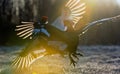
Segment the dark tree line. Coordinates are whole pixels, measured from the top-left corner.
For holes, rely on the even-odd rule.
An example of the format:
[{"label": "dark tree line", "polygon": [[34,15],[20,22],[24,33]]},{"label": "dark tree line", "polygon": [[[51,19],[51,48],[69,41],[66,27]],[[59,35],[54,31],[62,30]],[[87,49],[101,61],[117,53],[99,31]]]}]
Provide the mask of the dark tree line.
[{"label": "dark tree line", "polygon": [[[14,43],[15,44],[19,42],[23,43],[21,42],[25,40],[22,40],[16,36],[16,34],[14,30],[16,25],[17,25],[21,22],[19,21],[38,21],[41,16],[45,15],[49,17],[49,23],[52,23],[56,18],[58,16],[61,14],[61,10],[64,5],[68,0],[0,0],[0,44]],[[120,11],[118,6],[114,0],[109,3],[111,4],[107,3],[107,5],[105,2],[104,7],[103,9],[103,5],[100,3],[96,4],[96,6],[91,6],[90,4],[90,0],[80,0],[86,2],[87,8],[86,14],[82,20],[78,23],[78,27],[81,27],[81,30],[87,24],[93,21],[108,17],[110,17],[118,15]],[[104,23],[104,25],[100,25],[99,29],[101,29],[102,30],[97,30],[97,28],[95,28],[91,29],[90,32],[85,35],[87,35],[89,36],[87,40],[89,41],[86,41],[90,44],[98,43],[103,44],[101,43],[105,44],[106,42],[109,43],[118,43],[120,42],[119,33],[120,35],[119,30],[120,32],[119,26],[120,22],[118,21],[116,22],[114,22]],[[85,44],[84,41],[85,43],[84,38],[81,42],[81,44]],[[112,36],[107,35],[108,33],[108,32],[113,34]],[[91,31],[91,30],[98,31],[94,33]],[[96,35],[98,34],[101,35],[101,36]],[[98,38],[102,38],[101,40]],[[103,1],[105,0],[100,0]],[[108,37],[103,37],[106,36]],[[114,38],[113,36],[114,34]],[[92,40],[91,38],[92,36]],[[93,1],[94,3],[94,0]],[[103,32],[104,31],[106,32]]]},{"label": "dark tree line", "polygon": [[21,22],[19,21],[37,21],[39,20],[41,16],[48,16],[49,18],[49,23],[53,22],[53,21],[56,17],[60,15],[61,7],[64,5],[65,1],[63,0],[0,0],[0,44],[6,44],[10,39],[14,40],[15,37],[16,39],[14,29],[15,29],[15,25],[17,25]]}]

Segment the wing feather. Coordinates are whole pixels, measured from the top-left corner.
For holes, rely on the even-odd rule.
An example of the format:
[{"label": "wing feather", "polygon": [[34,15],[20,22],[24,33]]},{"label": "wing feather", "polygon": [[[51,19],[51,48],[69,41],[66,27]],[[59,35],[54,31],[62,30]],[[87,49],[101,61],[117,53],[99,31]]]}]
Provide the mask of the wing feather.
[{"label": "wing feather", "polygon": [[21,60],[24,58],[20,57],[20,59],[18,63],[18,66],[15,68],[19,69],[20,68],[22,64],[20,64],[24,61]]},{"label": "wing feather", "polygon": [[80,1],[81,0],[76,0],[78,1],[74,0],[75,2],[70,6],[69,5],[70,9],[73,9]]},{"label": "wing feather", "polygon": [[77,7],[72,8],[71,11],[73,11],[80,8],[85,6],[85,3],[83,3],[78,5],[77,6]]},{"label": "wing feather", "polygon": [[23,57],[19,56],[13,61],[12,66],[13,68],[17,69],[21,69],[28,68],[30,66],[30,62],[34,59],[32,55],[30,54],[26,55],[28,56]]},{"label": "wing feather", "polygon": [[18,36],[24,38],[22,39],[31,38],[29,39],[33,38],[31,37],[33,33],[34,29],[34,24],[33,26],[34,22],[20,22],[23,24],[21,25],[16,26],[15,32],[16,30],[17,32],[17,34]]},{"label": "wing feather", "polygon": [[66,6],[70,6],[68,5],[74,0],[69,0],[66,5]]},{"label": "wing feather", "polygon": [[65,6],[71,7],[76,1],[77,0],[73,0],[67,5]]},{"label": "wing feather", "polygon": [[12,64],[12,66],[16,66],[16,65],[20,59],[20,57],[16,57],[18,58],[15,58]]},{"label": "wing feather", "polygon": [[33,34],[31,33],[30,33],[23,38],[24,39],[25,39],[31,36]]},{"label": "wing feather", "polygon": [[31,28],[24,30],[16,34],[19,35],[20,35],[33,29]]},{"label": "wing feather", "polygon": [[69,0],[65,5],[65,7],[62,12],[61,16],[60,16],[52,23],[52,27],[53,26],[57,28],[62,31],[67,31],[68,28],[66,23],[64,23],[65,20],[69,21],[71,24],[71,25],[73,28],[74,29],[76,25],[79,21],[79,20],[83,18],[83,14],[85,14],[86,6],[86,4],[81,2],[81,0]]},{"label": "wing feather", "polygon": [[17,28],[22,27],[29,26],[33,27],[32,26],[31,24],[23,24],[25,25],[20,25],[16,26]]},{"label": "wing feather", "polygon": [[[83,15],[85,12],[86,7],[85,3],[81,3],[81,1],[79,0],[71,0],[73,1],[69,0],[67,4],[64,6],[70,11],[68,12],[69,16],[67,15],[68,16],[65,15],[65,19],[72,21],[74,23],[73,26],[74,28],[75,26],[82,17],[83,19]],[[64,14],[66,13],[62,13]]]},{"label": "wing feather", "polygon": [[80,17],[75,17],[73,21],[75,23],[77,23],[79,20],[80,19],[84,17],[82,16]]},{"label": "wing feather", "polygon": [[77,13],[75,14],[80,13],[83,12],[81,11],[85,12],[84,9],[85,11],[86,7],[84,7],[80,9],[72,12],[72,14],[73,14]]},{"label": "wing feather", "polygon": [[23,21],[20,23],[26,24],[31,23],[29,24],[34,24],[34,22],[23,22]]},{"label": "wing feather", "polygon": [[[35,53],[34,54],[34,55],[30,53],[28,55],[24,56],[19,56],[15,58],[17,59],[14,59],[11,66],[16,69],[20,69],[29,68],[33,62],[37,60],[38,58],[42,58],[42,55],[43,57],[46,53],[45,52],[42,48],[41,50],[43,50],[43,52]],[[34,52],[38,52],[36,51],[31,51]],[[34,57],[35,56],[37,57]]]},{"label": "wing feather", "polygon": [[83,12],[75,14],[70,14],[73,16],[77,17],[84,14],[85,12],[84,10]]},{"label": "wing feather", "polygon": [[19,36],[19,37],[23,37],[24,36],[31,33],[33,30],[31,30],[27,32]]},{"label": "wing feather", "polygon": [[26,61],[25,66],[25,68],[29,67],[29,63],[28,59],[29,61],[29,56],[27,56],[25,60]]},{"label": "wing feather", "polygon": [[15,59],[15,63],[14,61],[12,65],[14,68],[17,68],[21,59],[21,57],[18,57],[18,59]]},{"label": "wing feather", "polygon": [[25,30],[23,29],[32,28],[29,26],[25,26],[27,27],[23,27],[16,29],[16,31]]}]

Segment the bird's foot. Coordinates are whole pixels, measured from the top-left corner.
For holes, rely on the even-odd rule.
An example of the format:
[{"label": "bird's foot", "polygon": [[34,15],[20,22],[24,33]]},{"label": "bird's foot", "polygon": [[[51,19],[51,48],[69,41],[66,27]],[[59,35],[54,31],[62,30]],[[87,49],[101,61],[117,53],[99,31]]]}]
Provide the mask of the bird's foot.
[{"label": "bird's foot", "polygon": [[75,54],[80,56],[84,56],[83,55],[82,53],[77,53],[77,51]]},{"label": "bird's foot", "polygon": [[77,63],[74,58],[73,54],[69,54],[70,61],[70,65],[73,65],[75,68],[75,66]]},{"label": "bird's foot", "polygon": [[73,58],[70,58],[70,65],[73,65],[75,67],[77,63]]},{"label": "bird's foot", "polygon": [[78,53],[74,52],[76,53],[69,53],[70,63],[70,65],[73,65],[75,67],[77,63],[77,60],[79,60],[78,54],[79,56],[83,56],[83,54],[82,53]]}]

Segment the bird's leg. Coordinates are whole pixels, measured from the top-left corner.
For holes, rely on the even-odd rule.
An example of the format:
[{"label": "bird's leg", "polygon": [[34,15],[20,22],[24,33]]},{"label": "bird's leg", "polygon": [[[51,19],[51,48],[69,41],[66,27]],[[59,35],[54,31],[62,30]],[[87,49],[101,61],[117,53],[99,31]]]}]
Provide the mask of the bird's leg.
[{"label": "bird's leg", "polygon": [[76,62],[73,58],[72,55],[72,53],[69,53],[70,63],[71,66],[72,64],[75,68]]},{"label": "bird's leg", "polygon": [[77,55],[73,53],[72,56],[76,58],[78,61],[79,59]]},{"label": "bird's leg", "polygon": [[83,54],[75,52],[71,53],[69,53],[70,63],[71,65],[72,63],[75,68],[76,63],[77,63],[74,58],[77,58],[75,59],[79,60],[79,57],[76,55],[83,56]]},{"label": "bird's leg", "polygon": [[71,54],[73,55],[72,56],[78,60],[79,60],[79,57],[77,56],[84,56],[82,55],[84,54],[75,52]]}]

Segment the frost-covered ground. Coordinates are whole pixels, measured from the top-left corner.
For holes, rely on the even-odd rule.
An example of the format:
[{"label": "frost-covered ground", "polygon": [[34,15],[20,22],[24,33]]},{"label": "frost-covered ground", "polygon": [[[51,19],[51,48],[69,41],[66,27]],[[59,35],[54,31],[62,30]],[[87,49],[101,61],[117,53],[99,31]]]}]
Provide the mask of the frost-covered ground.
[{"label": "frost-covered ground", "polygon": [[[20,72],[16,74],[120,74],[120,46],[103,46],[97,45],[99,46],[79,46],[79,50],[80,48],[84,54],[84,57],[80,57],[80,59],[77,64],[76,67],[70,66],[69,65],[69,61],[67,57],[65,58],[58,56],[60,55],[48,56],[44,57],[38,60],[31,65],[31,69],[28,71],[24,71],[24,73],[20,73]],[[14,58],[16,54],[12,52],[18,52],[21,47],[16,46],[8,47],[1,46],[0,49],[0,69],[1,73],[0,74],[11,74],[9,70],[11,69],[3,69],[6,68],[10,63],[11,59],[13,59]]]}]

